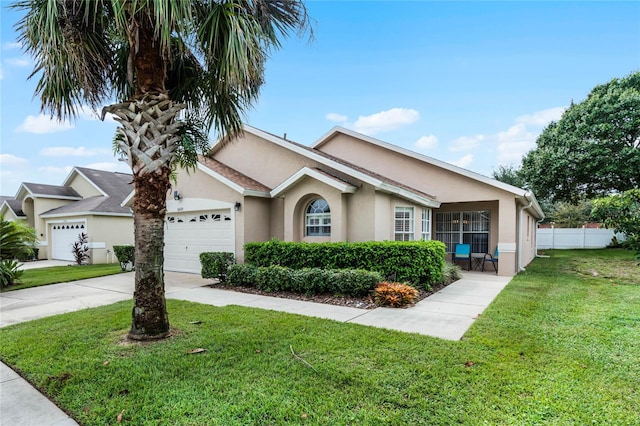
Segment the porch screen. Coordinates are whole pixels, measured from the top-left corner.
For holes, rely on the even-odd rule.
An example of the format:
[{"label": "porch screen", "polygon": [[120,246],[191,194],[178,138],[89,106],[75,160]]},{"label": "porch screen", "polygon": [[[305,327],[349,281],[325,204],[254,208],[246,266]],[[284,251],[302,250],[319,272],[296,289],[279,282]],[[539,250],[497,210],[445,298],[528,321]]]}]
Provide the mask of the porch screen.
[{"label": "porch screen", "polygon": [[458,212],[436,213],[436,239],[445,243],[448,253],[454,253],[456,243],[464,243],[471,244],[471,253],[488,253],[489,234],[490,226],[490,211],[473,211],[471,212]]}]

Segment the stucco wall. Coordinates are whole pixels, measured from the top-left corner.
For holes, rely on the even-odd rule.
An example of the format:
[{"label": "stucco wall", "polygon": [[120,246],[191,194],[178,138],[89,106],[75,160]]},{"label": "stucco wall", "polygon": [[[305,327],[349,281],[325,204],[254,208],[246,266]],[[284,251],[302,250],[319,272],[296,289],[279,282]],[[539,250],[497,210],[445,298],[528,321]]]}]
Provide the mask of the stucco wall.
[{"label": "stucco wall", "polygon": [[33,223],[29,223],[35,229],[36,234],[40,241],[38,259],[48,259],[51,254],[50,245],[50,233],[47,227],[47,220],[40,217],[40,215],[52,209],[66,205],[74,201],[61,200],[57,199],[41,198],[32,199],[31,197],[27,197],[23,202],[23,210],[29,219],[29,222],[33,219]]},{"label": "stucco wall", "polygon": [[316,167],[317,163],[290,150],[264,140],[246,131],[244,137],[237,141],[230,143],[215,153],[215,159],[271,188],[276,187],[304,166]]},{"label": "stucco wall", "polygon": [[424,163],[424,162],[344,134],[338,134],[319,147],[320,150],[355,164],[422,191],[436,197],[438,201],[444,203],[494,200],[506,192],[442,168]]},{"label": "stucco wall", "polygon": [[116,263],[117,259],[114,254],[113,245],[134,245],[134,232],[133,217],[127,217],[89,216],[87,223],[87,228],[86,232],[90,242],[93,247],[90,252],[91,258],[91,263],[95,264],[112,263]]},{"label": "stucco wall", "polygon": [[68,184],[67,186],[71,186],[84,198],[103,195],[98,189],[79,174],[75,172],[74,176]]},{"label": "stucco wall", "polygon": [[[343,198],[342,193],[335,188],[311,178],[305,177],[284,193],[284,240],[289,241],[323,242],[330,241],[346,241],[346,224],[348,220],[348,210],[346,205],[349,197]],[[315,198],[322,198],[326,200],[331,210],[331,237],[305,237],[305,212],[309,203]]]}]

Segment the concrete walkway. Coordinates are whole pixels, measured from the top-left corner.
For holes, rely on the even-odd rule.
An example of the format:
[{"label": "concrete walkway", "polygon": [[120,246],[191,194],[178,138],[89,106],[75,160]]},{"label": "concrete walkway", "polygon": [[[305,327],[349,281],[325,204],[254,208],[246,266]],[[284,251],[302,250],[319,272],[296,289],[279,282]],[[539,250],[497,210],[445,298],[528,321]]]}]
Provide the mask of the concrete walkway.
[{"label": "concrete walkway", "polygon": [[[217,306],[235,305],[272,310],[413,333],[423,334],[450,340],[459,340],[475,320],[510,281],[510,277],[499,277],[493,274],[465,272],[462,279],[407,309],[378,308],[369,310],[249,294],[206,287],[212,281],[202,279],[199,275],[167,272],[165,276],[166,298],[190,301]],[[0,294],[0,327],[58,314],[105,305],[132,298],[134,286],[134,273],[125,273],[117,275],[14,291]],[[6,365],[0,363],[0,424],[7,425],[69,426],[78,424],[42,395]]]}]

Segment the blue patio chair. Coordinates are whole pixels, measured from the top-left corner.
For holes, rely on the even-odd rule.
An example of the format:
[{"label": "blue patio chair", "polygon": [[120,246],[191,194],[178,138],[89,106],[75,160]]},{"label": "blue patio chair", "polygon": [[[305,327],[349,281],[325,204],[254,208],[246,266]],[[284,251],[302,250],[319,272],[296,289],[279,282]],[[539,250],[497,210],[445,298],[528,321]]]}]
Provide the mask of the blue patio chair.
[{"label": "blue patio chair", "polygon": [[456,244],[455,249],[455,253],[453,254],[452,261],[454,262],[457,260],[464,260],[468,262],[468,270],[472,269],[471,268],[471,248],[470,244]]},{"label": "blue patio chair", "polygon": [[485,254],[484,257],[482,267],[482,271],[484,271],[486,262],[490,262],[493,266],[496,273],[497,275],[498,269],[498,262],[499,252],[497,246],[492,256],[490,253]]}]

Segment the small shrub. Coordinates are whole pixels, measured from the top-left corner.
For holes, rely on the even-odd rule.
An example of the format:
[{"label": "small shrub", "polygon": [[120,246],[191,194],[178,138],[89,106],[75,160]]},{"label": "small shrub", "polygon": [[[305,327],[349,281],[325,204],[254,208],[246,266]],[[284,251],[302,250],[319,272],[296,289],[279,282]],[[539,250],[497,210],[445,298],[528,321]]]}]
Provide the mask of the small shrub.
[{"label": "small shrub", "polygon": [[88,236],[85,232],[78,234],[78,240],[71,245],[72,253],[74,257],[76,264],[79,265],[86,264],[90,258],[89,252],[90,250],[87,244],[88,242]]},{"label": "small shrub", "polygon": [[293,280],[295,280],[293,270],[288,268],[276,265],[268,267],[259,267],[256,282],[256,287],[261,290],[268,292],[287,291],[292,291],[292,288],[298,287]]},{"label": "small shrub", "polygon": [[461,270],[460,266],[449,262],[445,262],[443,266],[442,279],[442,284],[448,285],[449,284],[462,278],[461,274]]},{"label": "small shrub", "polygon": [[20,277],[23,275],[24,271],[19,269],[20,263],[16,261],[12,260],[4,260],[0,262],[0,287],[4,288],[14,284],[20,284]]},{"label": "small shrub", "polygon": [[200,253],[201,271],[201,276],[204,278],[216,278],[223,282],[227,281],[228,267],[235,263],[234,253],[228,252],[204,252]]},{"label": "small shrub", "polygon": [[407,306],[414,304],[418,296],[418,290],[409,285],[396,282],[382,282],[377,285],[374,291],[374,300],[377,305],[382,306],[389,306],[394,308]]},{"label": "small shrub", "polygon": [[231,285],[251,287],[255,287],[258,273],[258,267],[252,265],[244,264],[233,264],[228,267],[227,278],[227,283]]},{"label": "small shrub", "polygon": [[126,271],[127,266],[130,262],[133,268],[135,265],[135,247],[132,245],[114,245],[113,248],[114,253],[120,264],[122,271]]},{"label": "small shrub", "polygon": [[370,293],[382,279],[381,273],[362,270],[350,269],[344,269],[346,270],[329,271],[332,283],[330,286],[333,293],[336,293],[351,296],[363,296]]}]

